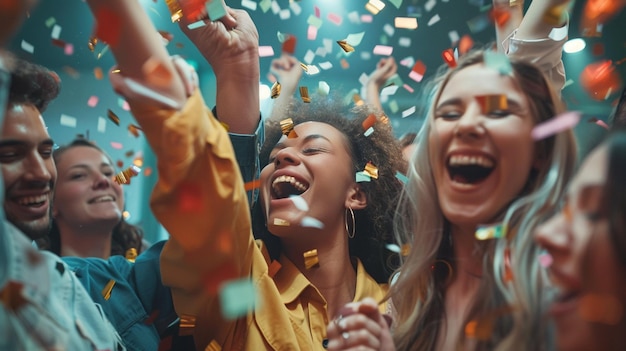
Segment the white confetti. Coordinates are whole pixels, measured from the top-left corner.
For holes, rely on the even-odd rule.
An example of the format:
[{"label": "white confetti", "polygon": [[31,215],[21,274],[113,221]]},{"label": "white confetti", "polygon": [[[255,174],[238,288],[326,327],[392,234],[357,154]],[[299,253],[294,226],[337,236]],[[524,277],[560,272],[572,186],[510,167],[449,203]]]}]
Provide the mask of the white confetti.
[{"label": "white confetti", "polygon": [[74,117],[68,115],[62,114],[61,115],[60,120],[60,124],[64,126],[69,127],[75,128],[77,125],[77,119]]},{"label": "white confetti", "polygon": [[301,196],[297,195],[292,195],[294,196],[290,196],[290,198],[296,207],[297,208],[301,211],[305,212],[309,210],[309,207],[307,203]]}]

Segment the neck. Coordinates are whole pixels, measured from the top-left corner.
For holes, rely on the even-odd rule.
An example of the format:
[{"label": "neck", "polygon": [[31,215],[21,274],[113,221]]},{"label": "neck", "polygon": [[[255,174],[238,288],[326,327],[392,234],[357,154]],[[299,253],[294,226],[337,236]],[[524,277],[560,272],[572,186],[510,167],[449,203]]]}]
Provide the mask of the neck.
[{"label": "neck", "polygon": [[[282,240],[283,254],[289,258],[299,270],[319,291],[327,302],[327,312],[329,317],[336,316],[340,308],[346,304],[353,301],[356,290],[356,266],[352,264],[349,254],[348,243],[348,238],[342,223],[336,230],[329,231],[325,230],[323,235],[316,235],[315,243],[310,242],[303,245],[298,238],[295,243],[288,240]],[[304,262],[303,254],[313,249],[317,249],[319,264],[315,267],[307,269]]]},{"label": "neck", "polygon": [[467,287],[474,286],[482,276],[483,268],[483,255],[478,250],[477,243],[475,237],[475,226],[460,227],[453,224],[451,226],[452,245],[455,263],[455,271],[454,281],[460,283]]},{"label": "neck", "polygon": [[109,259],[111,251],[112,229],[108,230],[93,230],[93,228],[86,229],[85,227],[77,228],[66,227],[59,224],[59,229],[61,240],[61,249],[60,256],[93,257]]}]

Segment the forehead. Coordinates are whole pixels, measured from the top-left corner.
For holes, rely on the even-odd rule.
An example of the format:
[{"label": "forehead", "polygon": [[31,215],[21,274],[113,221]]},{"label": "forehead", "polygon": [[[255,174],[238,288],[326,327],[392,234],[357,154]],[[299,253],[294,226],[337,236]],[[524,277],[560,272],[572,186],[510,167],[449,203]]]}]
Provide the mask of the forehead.
[{"label": "forehead", "polygon": [[306,122],[296,125],[294,128],[298,136],[297,138],[288,138],[283,135],[278,143],[285,144],[297,143],[305,140],[307,136],[318,135],[325,137],[332,143],[346,143],[347,140],[344,134],[334,127],[326,123],[320,122]]},{"label": "forehead", "polygon": [[59,156],[57,163],[57,168],[64,167],[70,167],[76,164],[91,164],[99,166],[104,163],[110,165],[111,161],[106,155],[99,150],[95,148],[87,146],[74,146],[67,149]]},{"label": "forehead", "polygon": [[37,144],[42,141],[50,138],[43,120],[37,108],[29,104],[19,104],[11,106],[7,109],[7,113],[4,119],[1,137],[3,139],[21,140],[33,142],[33,143]]},{"label": "forehead", "polygon": [[608,169],[608,148],[606,145],[602,145],[594,150],[585,160],[570,185],[569,194],[578,192],[587,187],[591,186],[604,185],[606,181]]},{"label": "forehead", "polygon": [[495,95],[502,94],[506,94],[509,98],[516,97],[525,101],[525,96],[511,76],[501,74],[500,72],[481,63],[469,66],[458,71],[452,75],[444,87],[441,94],[439,101],[441,101],[459,96]]}]

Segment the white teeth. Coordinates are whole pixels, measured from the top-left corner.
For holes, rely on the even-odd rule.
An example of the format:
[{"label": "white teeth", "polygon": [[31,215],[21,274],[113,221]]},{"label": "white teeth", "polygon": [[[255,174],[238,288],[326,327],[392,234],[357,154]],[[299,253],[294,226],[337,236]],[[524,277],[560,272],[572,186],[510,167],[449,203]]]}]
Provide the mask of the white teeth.
[{"label": "white teeth", "polygon": [[17,199],[18,204],[26,206],[37,204],[41,203],[47,200],[48,196],[47,194],[41,194],[43,195],[32,196],[28,196],[22,197]]},{"label": "white teeth", "polygon": [[283,175],[278,177],[273,181],[272,186],[274,190],[278,191],[277,185],[280,183],[289,183],[293,185],[298,191],[303,192],[308,188],[303,184],[296,180],[294,177],[290,176]]},{"label": "white teeth", "polygon": [[488,158],[481,156],[456,155],[455,155],[450,157],[449,162],[449,166],[470,165],[479,165],[486,168],[490,168],[494,167],[494,162]]},{"label": "white teeth", "polygon": [[106,202],[110,201],[114,201],[114,199],[113,197],[109,195],[105,195],[97,198],[93,200],[92,199],[92,203]]}]

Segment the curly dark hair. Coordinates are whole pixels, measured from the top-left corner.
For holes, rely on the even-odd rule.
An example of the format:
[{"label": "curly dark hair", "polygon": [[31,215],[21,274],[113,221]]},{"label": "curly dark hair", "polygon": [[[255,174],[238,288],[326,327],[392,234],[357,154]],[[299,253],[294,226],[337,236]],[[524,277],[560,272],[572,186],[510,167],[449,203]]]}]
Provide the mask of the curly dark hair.
[{"label": "curly dark hair", "polygon": [[[362,107],[351,109],[344,105],[339,97],[330,97],[314,96],[312,103],[304,103],[294,100],[289,107],[288,116],[293,119],[295,125],[312,121],[329,124],[345,135],[353,163],[353,172],[362,171],[368,162],[372,162],[379,170],[378,179],[367,182],[359,183],[360,189],[367,195],[367,208],[354,211],[356,226],[355,230],[356,236],[349,241],[350,254],[360,259],[368,273],[380,283],[387,282],[398,261],[396,254],[385,248],[386,244],[393,242],[393,211],[403,184],[396,176],[397,172],[404,170],[406,166],[397,142],[394,137],[390,125],[377,117],[374,126],[374,133],[368,136],[364,135],[363,121],[374,112]],[[279,239],[268,231],[265,225],[266,219],[259,201],[253,207],[253,229],[255,237],[264,241],[272,258],[277,259],[280,254],[281,248]],[[260,160],[262,167],[268,164],[269,154],[282,135],[279,121],[267,121],[266,126],[266,140],[260,154]]]},{"label": "curly dark hair", "polygon": [[[110,255],[125,255],[128,249],[135,248],[138,255],[141,251],[143,235],[143,231],[140,227],[130,224],[122,217],[119,223],[113,228],[111,251]],[[61,238],[58,226],[53,218],[51,225],[51,229],[49,235],[44,240],[38,241],[38,246],[42,249],[48,250],[60,256],[61,248]],[[70,149],[76,147],[90,147],[96,149],[108,158],[114,164],[106,152],[88,140],[81,138],[76,138],[68,144],[59,148],[54,151],[53,157],[56,164],[65,152]]]},{"label": "curly dark hair", "polygon": [[57,74],[40,65],[34,64],[24,60],[17,59],[11,72],[11,82],[9,96],[9,105],[26,103],[34,105],[38,109],[40,113],[44,112],[49,102],[58,96],[60,89],[60,80]]}]

